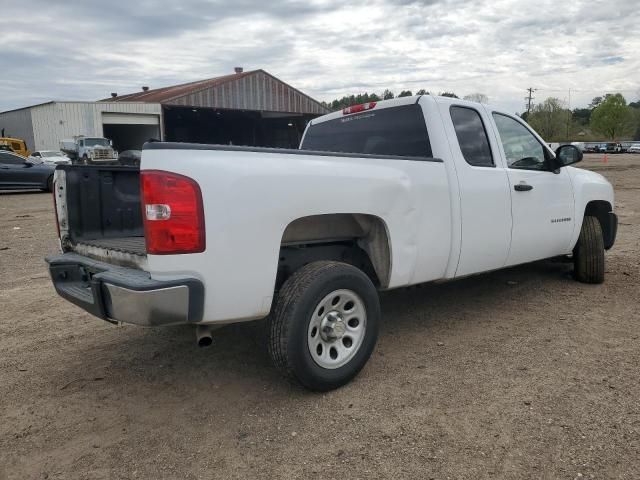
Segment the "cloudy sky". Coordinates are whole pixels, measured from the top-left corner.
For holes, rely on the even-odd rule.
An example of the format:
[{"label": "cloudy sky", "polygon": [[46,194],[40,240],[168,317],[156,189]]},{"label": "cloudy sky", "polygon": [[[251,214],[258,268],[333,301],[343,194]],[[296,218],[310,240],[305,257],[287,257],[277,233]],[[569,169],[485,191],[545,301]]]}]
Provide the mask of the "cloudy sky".
[{"label": "cloudy sky", "polygon": [[432,92],[453,91],[460,96],[476,92],[486,93],[492,103],[515,112],[523,110],[527,86],[537,88],[536,99],[555,96],[567,102],[571,88],[571,107],[587,105],[592,97],[608,92],[622,92],[629,102],[640,98],[640,26],[637,0],[581,1],[477,0],[375,0],[371,1],[317,0],[289,1],[223,0],[2,0],[5,23],[0,33],[0,111],[52,100],[94,100],[108,96],[110,92],[131,93],[146,84],[153,88],[231,73],[236,65],[248,70],[262,68],[321,101],[359,92],[424,88]]}]

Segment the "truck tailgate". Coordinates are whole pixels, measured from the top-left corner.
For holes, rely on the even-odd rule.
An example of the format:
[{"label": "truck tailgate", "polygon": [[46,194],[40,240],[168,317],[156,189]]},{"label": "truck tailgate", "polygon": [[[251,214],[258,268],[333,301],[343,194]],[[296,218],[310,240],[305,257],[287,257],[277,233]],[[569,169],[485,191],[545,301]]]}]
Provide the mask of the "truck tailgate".
[{"label": "truck tailgate", "polygon": [[146,259],[146,252],[140,200],[139,172],[137,168],[117,166],[90,166],[68,165],[59,167],[56,172],[56,207],[60,228],[61,243],[64,251],[73,251],[100,260],[128,266],[143,266]]}]

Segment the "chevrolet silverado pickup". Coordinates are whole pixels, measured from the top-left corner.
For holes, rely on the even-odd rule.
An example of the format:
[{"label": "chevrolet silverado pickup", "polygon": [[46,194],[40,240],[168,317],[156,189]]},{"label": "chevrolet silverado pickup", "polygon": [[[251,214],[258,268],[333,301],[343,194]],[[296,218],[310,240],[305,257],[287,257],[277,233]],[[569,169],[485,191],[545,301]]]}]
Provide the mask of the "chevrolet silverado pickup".
[{"label": "chevrolet silverado pickup", "polygon": [[552,257],[573,258],[575,279],[590,283],[604,282],[605,251],[614,245],[617,227],[612,186],[600,174],[569,166],[583,159],[580,149],[565,144],[553,152],[522,119],[491,107],[457,99],[424,95],[358,105],[311,120],[297,150],[156,142],[144,145],[140,169],[117,166],[57,166],[54,197],[62,253],[47,259],[53,284],[60,295],[103,320],[150,326],[194,324],[200,344],[209,343],[213,326],[265,318],[268,323],[268,347],[274,363],[282,372],[311,390],[325,391],[343,385],[357,375],[372,353],[382,319],[377,292],[431,281],[453,279]]}]

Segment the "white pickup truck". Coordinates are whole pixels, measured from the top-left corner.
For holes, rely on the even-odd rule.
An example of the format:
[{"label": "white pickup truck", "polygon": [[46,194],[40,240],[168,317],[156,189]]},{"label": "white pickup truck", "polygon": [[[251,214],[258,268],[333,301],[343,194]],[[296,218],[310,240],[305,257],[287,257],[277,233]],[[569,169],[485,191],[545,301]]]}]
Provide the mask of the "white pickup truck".
[{"label": "white pickup truck", "polygon": [[62,254],[47,259],[57,293],[103,320],[148,326],[194,324],[200,345],[210,343],[213,326],[264,318],[269,322],[268,348],[277,367],[309,389],[322,391],[338,387],[353,378],[367,362],[376,342],[381,316],[377,291],[434,281],[457,278],[551,257],[572,256],[577,280],[599,284],[604,278],[604,254],[614,244],[617,227],[612,186],[599,174],[572,167],[583,155],[574,145],[564,145],[554,153],[522,119],[482,104],[425,95],[354,106],[310,121],[298,150],[149,142],[144,146],[140,170],[125,167],[59,166],[55,175],[55,200]]}]

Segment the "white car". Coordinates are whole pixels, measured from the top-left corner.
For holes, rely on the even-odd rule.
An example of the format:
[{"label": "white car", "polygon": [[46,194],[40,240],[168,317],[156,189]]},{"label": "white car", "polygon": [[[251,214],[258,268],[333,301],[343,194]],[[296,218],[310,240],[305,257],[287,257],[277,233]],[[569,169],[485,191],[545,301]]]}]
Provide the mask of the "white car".
[{"label": "white car", "polygon": [[51,165],[69,165],[72,163],[70,158],[60,151],[52,150],[40,150],[32,153],[29,158],[35,162],[39,162]]},{"label": "white car", "polygon": [[640,144],[635,144],[628,147],[627,152],[630,153],[640,153]]},{"label": "white car", "polygon": [[489,106],[453,98],[424,95],[356,105],[310,121],[298,150],[151,142],[143,150],[140,168],[64,166],[55,171],[55,200],[62,254],[46,258],[57,293],[101,319],[147,326],[194,324],[199,345],[210,344],[212,327],[267,317],[269,351],[277,368],[309,389],[323,391],[341,386],[353,378],[366,363],[375,346],[380,322],[394,322],[389,312],[382,317],[377,291],[441,280],[449,280],[551,257],[573,255],[575,279],[587,283],[603,283],[605,251],[613,246],[617,229],[613,188],[601,174],[569,166],[582,160],[582,152],[574,145],[563,145],[554,153],[521,118]]}]

